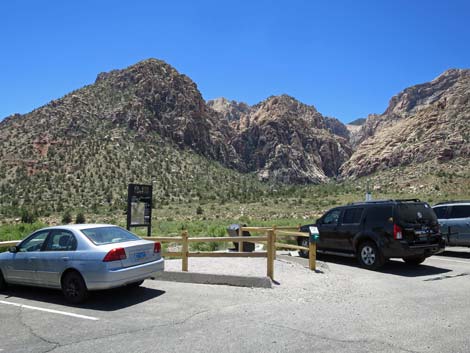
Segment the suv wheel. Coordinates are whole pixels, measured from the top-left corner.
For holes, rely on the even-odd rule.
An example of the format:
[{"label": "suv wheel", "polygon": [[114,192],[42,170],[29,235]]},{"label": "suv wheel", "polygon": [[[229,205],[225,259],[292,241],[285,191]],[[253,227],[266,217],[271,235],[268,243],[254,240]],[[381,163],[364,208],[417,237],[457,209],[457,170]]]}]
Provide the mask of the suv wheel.
[{"label": "suv wheel", "polygon": [[85,283],[82,277],[79,273],[75,272],[70,272],[65,275],[62,281],[62,291],[67,301],[68,301],[74,304],[79,304],[86,300],[88,296],[88,291]]},{"label": "suv wheel", "polygon": [[358,248],[357,254],[358,260],[362,267],[372,270],[376,270],[383,266],[385,262],[385,260],[383,256],[377,247],[376,244],[371,241],[367,241],[360,244]]},{"label": "suv wheel", "polygon": [[[298,240],[298,245],[304,247],[309,247],[309,239],[305,237],[299,237]],[[308,258],[309,256],[309,251],[307,250],[298,250],[299,256],[304,258]]]},{"label": "suv wheel", "polygon": [[418,265],[425,261],[426,257],[427,256],[415,256],[411,257],[403,258],[404,262],[410,265]]}]

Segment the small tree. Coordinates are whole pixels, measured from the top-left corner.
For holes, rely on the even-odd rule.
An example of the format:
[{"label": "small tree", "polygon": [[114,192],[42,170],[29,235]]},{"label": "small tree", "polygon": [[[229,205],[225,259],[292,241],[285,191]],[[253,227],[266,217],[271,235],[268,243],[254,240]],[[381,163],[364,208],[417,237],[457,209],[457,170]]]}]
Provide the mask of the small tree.
[{"label": "small tree", "polygon": [[84,214],[80,212],[80,213],[77,214],[75,222],[77,224],[81,224],[86,223],[86,220]]},{"label": "small tree", "polygon": [[203,208],[200,206],[198,206],[196,210],[196,214],[198,215],[202,215],[203,213]]},{"label": "small tree", "polygon": [[26,209],[23,209],[21,213],[21,222],[23,223],[27,223],[31,224],[35,222],[37,219],[36,214],[33,212]]},{"label": "small tree", "polygon": [[66,211],[63,215],[62,219],[62,223],[64,224],[68,224],[72,222],[72,217],[70,212],[68,211]]}]

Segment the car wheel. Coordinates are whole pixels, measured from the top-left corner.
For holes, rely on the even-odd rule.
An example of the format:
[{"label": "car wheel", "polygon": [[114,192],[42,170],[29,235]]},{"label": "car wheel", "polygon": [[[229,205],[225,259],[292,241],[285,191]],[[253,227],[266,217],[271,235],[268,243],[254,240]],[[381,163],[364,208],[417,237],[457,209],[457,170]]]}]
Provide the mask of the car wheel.
[{"label": "car wheel", "polygon": [[[305,237],[299,237],[298,240],[298,245],[301,246],[309,248],[309,239]],[[299,256],[304,258],[308,258],[309,256],[309,251],[307,250],[298,250]]]},{"label": "car wheel", "polygon": [[145,280],[141,280],[141,281],[131,283],[127,285],[128,287],[132,288],[136,288],[142,285],[144,281]]},{"label": "car wheel", "polygon": [[0,273],[0,291],[2,291],[6,289],[7,285],[7,284],[3,276],[3,274],[1,270]]},{"label": "car wheel", "polygon": [[360,244],[358,248],[357,254],[358,260],[361,266],[368,269],[372,270],[376,270],[383,266],[385,262],[385,260],[383,256],[377,247],[376,244],[370,241],[367,241]]},{"label": "car wheel", "polygon": [[420,264],[425,261],[426,257],[427,256],[413,256],[415,257],[411,257],[403,258],[404,262],[410,265],[415,265],[415,266]]},{"label": "car wheel", "polygon": [[75,272],[70,272],[65,275],[62,281],[62,291],[67,301],[72,302],[70,303],[76,304],[81,303],[87,299],[88,295],[88,291],[85,283],[82,277],[79,273]]}]

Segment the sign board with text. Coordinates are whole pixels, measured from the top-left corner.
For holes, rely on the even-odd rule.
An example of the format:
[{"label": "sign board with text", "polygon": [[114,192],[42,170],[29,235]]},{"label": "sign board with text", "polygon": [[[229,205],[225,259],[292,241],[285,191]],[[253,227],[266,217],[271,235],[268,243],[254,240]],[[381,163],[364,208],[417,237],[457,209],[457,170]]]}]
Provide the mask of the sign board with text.
[{"label": "sign board with text", "polygon": [[129,184],[128,187],[127,219],[127,228],[129,231],[131,227],[148,227],[148,237],[151,233],[151,222],[152,200],[152,185],[133,184]]}]

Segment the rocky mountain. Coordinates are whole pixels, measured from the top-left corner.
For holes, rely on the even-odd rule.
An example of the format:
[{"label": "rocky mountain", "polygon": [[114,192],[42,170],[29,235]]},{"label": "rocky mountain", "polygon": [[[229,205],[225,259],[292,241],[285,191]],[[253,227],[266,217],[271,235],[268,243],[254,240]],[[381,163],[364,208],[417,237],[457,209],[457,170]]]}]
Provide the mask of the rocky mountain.
[{"label": "rocky mountain", "polygon": [[365,123],[366,119],[367,118],[359,118],[357,119],[356,119],[348,123],[347,125],[357,126],[361,126]]},{"label": "rocky mountain", "polygon": [[331,131],[334,134],[342,137],[349,141],[350,138],[350,131],[347,126],[337,119],[333,117],[325,117],[325,122],[327,129]]},{"label": "rocky mountain", "polygon": [[470,157],[470,70],[454,69],[447,71],[432,81],[407,88],[391,99],[388,107],[382,115],[369,115],[357,136],[357,148],[350,160],[342,166],[342,176],[347,177],[356,177],[366,175],[393,167],[421,163],[431,160],[441,163],[454,158],[462,157],[466,158]]},{"label": "rocky mountain", "polygon": [[224,118],[231,122],[238,122],[250,113],[251,107],[247,104],[243,102],[239,102],[232,100],[230,101],[223,97],[222,97],[207,101],[207,105],[214,110],[222,114]]},{"label": "rocky mountain", "polygon": [[321,183],[340,175],[345,178],[362,176],[394,167],[435,161],[439,163],[469,158],[470,154],[469,139],[470,70],[450,70],[431,82],[407,88],[391,100],[388,108],[382,115],[370,115],[358,131],[352,133],[337,119],[325,117],[312,106],[306,105],[287,95],[273,96],[253,106],[221,98],[205,102],[193,81],[161,60],[149,59],[123,69],[99,74],[95,82],[24,115],[17,114],[0,121],[0,210],[31,204],[58,212],[60,207],[86,208],[101,207],[116,209],[123,208],[127,182],[154,183],[157,202],[227,199],[244,199],[263,194],[269,186],[259,181],[291,183]]},{"label": "rocky mountain", "polygon": [[[136,64],[126,69],[99,74],[95,83],[75,91],[27,114],[11,116],[0,122],[0,204],[15,207],[15,202],[48,206],[60,204],[76,207],[89,207],[93,204],[119,207],[127,182],[154,182],[158,196],[165,200],[182,197],[189,199],[214,194],[213,189],[221,185],[236,189],[243,183],[250,184],[245,177],[218,166],[212,161],[217,161],[230,168],[238,168],[240,161],[236,152],[229,142],[233,137],[233,130],[222,116],[207,106],[196,86],[189,78],[162,61],[151,59]],[[208,175],[212,169],[216,175]]]},{"label": "rocky mountain", "polygon": [[[298,183],[325,181],[327,177],[337,175],[339,167],[348,157],[351,152],[345,139],[330,132],[324,118],[313,107],[309,107],[287,96],[273,97],[253,107],[237,102],[218,99],[206,104],[193,81],[161,60],[149,59],[123,69],[99,74],[95,82],[24,115],[15,114],[0,121],[0,205],[15,206],[14,202],[41,204],[47,208],[48,203],[79,207],[102,206],[119,207],[123,195],[115,190],[125,191],[125,185],[132,181],[153,182],[163,199],[182,198],[193,199],[215,194],[226,195],[263,189],[263,185],[254,183],[251,176],[239,173],[251,173],[264,180]],[[227,188],[234,190],[237,184],[240,191],[227,193]],[[216,176],[207,174],[217,169]]]},{"label": "rocky mountain", "polygon": [[252,107],[250,113],[241,119],[237,128],[239,132],[231,142],[245,164],[247,171],[256,171],[261,180],[273,180],[286,183],[295,183],[324,182],[330,177],[336,176],[341,165],[349,158],[351,151],[347,139],[330,132],[327,120],[312,106],[306,105],[287,95],[271,97]]}]

